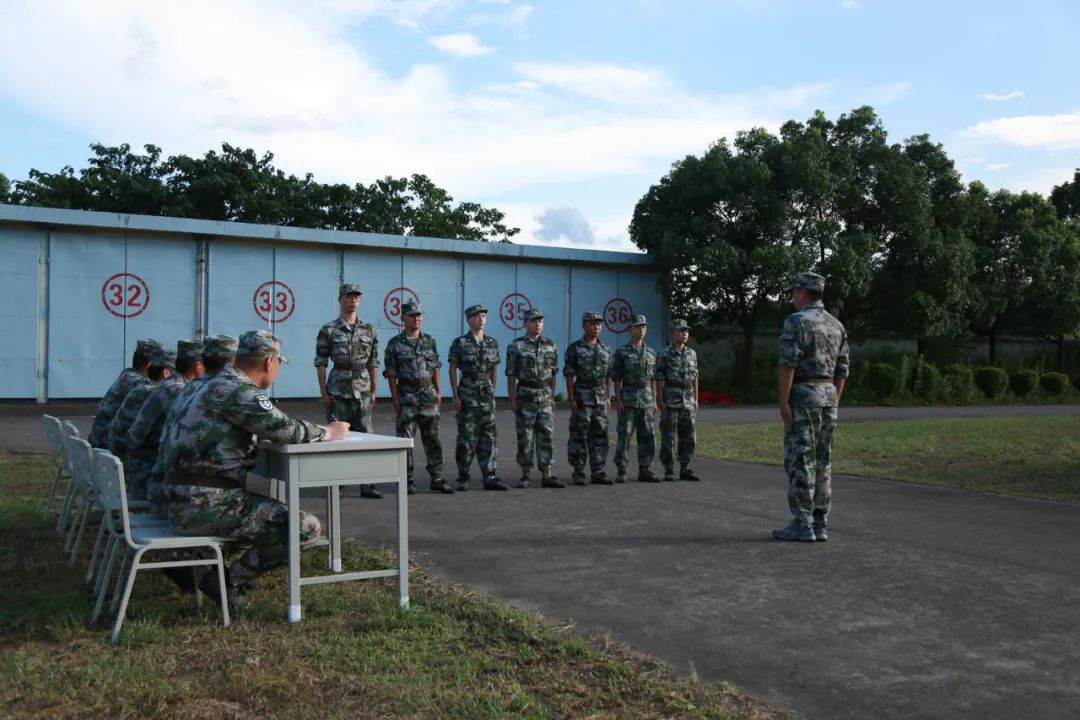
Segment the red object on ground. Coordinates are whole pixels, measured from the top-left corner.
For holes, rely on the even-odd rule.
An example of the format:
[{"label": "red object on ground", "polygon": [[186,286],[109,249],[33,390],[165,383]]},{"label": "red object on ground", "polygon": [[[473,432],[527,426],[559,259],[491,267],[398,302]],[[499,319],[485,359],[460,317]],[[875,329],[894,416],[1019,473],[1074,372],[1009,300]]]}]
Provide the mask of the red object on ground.
[{"label": "red object on ground", "polygon": [[733,397],[732,393],[726,392],[704,391],[699,391],[699,398],[702,403],[708,403],[722,405],[733,405]]}]

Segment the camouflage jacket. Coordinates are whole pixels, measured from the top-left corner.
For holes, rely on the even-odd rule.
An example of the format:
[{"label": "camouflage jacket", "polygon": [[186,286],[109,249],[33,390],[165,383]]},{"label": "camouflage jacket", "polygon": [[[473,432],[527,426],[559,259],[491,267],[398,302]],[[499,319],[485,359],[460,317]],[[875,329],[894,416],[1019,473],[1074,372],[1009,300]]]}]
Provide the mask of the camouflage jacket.
[{"label": "camouflage jacket", "polygon": [[789,402],[793,407],[833,407],[838,404],[834,380],[846,378],[849,372],[849,347],[845,327],[819,303],[813,303],[790,315],[785,319],[780,341],[779,365],[795,369],[795,376]]},{"label": "camouflage jacket", "polygon": [[110,423],[108,449],[115,455],[123,460],[127,457],[127,433],[146,400],[158,383],[151,381],[137,385],[129,392]]},{"label": "camouflage jacket", "polygon": [[652,387],[656,366],[656,353],[643,343],[640,350],[630,342],[616,349],[611,371],[612,380],[621,381],[621,396],[624,406],[628,408],[653,408],[653,391]]},{"label": "camouflage jacket", "polygon": [[319,441],[326,432],[316,424],[292,419],[276,408],[266,393],[241,371],[230,365],[200,386],[184,410],[172,425],[167,427],[164,439],[164,468],[166,472],[183,472],[216,476],[243,482],[256,461],[257,441],[263,439],[278,443],[302,443]]},{"label": "camouflage jacket", "polygon": [[591,344],[582,338],[573,342],[567,347],[563,372],[564,376],[573,377],[575,398],[578,403],[586,405],[595,405],[606,404],[609,400],[609,382],[613,359],[610,347],[598,340]]},{"label": "camouflage jacket", "polygon": [[180,392],[189,383],[181,373],[176,373],[157,384],[142,406],[127,433],[126,444],[129,451],[156,451],[160,443],[160,437],[169,409]]},{"label": "camouflage jacket", "polygon": [[461,378],[458,384],[458,396],[463,407],[490,406],[494,399],[494,388],[491,381],[491,372],[501,361],[497,340],[485,334],[483,342],[478,342],[471,332],[454,339],[449,349],[448,361],[455,364],[461,372]]},{"label": "camouflage jacket", "polygon": [[327,389],[330,395],[354,399],[370,398],[371,374],[378,366],[378,340],[375,327],[359,319],[351,329],[340,317],[322,326],[316,338],[316,355],[314,363],[316,367],[327,367],[332,359],[333,366],[327,379]]},{"label": "camouflage jacket", "polygon": [[164,458],[169,429],[183,413],[202,385],[211,380],[213,376],[204,376],[188,383],[179,391],[168,410],[158,438],[158,456],[152,471],[155,475],[164,473]]},{"label": "camouflage jacket", "polygon": [[655,379],[664,383],[662,392],[664,405],[674,409],[696,409],[697,400],[694,389],[694,381],[698,376],[698,363],[696,351],[686,345],[680,352],[670,343],[657,355]]},{"label": "camouflage jacket", "polygon": [[396,378],[398,385],[398,396],[402,405],[417,406],[430,406],[438,402],[435,392],[432,377],[441,367],[435,339],[430,335],[421,332],[417,339],[408,339],[403,331],[392,338],[387,344],[384,355],[384,376],[388,378]]},{"label": "camouflage jacket", "polygon": [[151,382],[146,375],[133,368],[127,368],[118,376],[101,401],[93,422],[92,428],[88,437],[88,441],[93,447],[107,449],[109,444],[110,423],[131,389],[138,385]]},{"label": "camouflage jacket", "polygon": [[507,348],[506,376],[515,378],[517,382],[515,393],[516,400],[527,402],[546,402],[552,400],[552,392],[550,388],[550,381],[558,371],[558,348],[552,339],[541,335],[535,342],[526,335],[513,340]]}]

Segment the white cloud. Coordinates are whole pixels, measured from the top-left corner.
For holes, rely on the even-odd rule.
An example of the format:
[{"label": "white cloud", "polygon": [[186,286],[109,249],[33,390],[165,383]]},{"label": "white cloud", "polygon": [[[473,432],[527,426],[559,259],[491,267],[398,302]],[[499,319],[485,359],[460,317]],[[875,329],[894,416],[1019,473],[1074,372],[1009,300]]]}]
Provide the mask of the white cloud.
[{"label": "white cloud", "polygon": [[491,25],[509,28],[523,29],[528,23],[534,11],[534,6],[527,4],[523,4],[515,7],[508,12],[475,14],[469,17],[466,22],[469,26]]},{"label": "white cloud", "polygon": [[617,103],[635,102],[656,93],[669,84],[658,70],[599,63],[518,63],[516,70],[533,81],[591,99]]},{"label": "white cloud", "polygon": [[579,209],[571,207],[547,208],[538,218],[539,228],[534,234],[537,239],[547,242],[555,241],[564,238],[577,246],[594,246],[597,240],[595,231]]},{"label": "white cloud", "polygon": [[992,172],[1009,168],[1012,165],[1005,163],[993,163],[986,166],[985,170]]},{"label": "white cloud", "polygon": [[493,48],[481,45],[478,38],[474,35],[467,33],[453,33],[429,38],[429,43],[440,50],[458,57],[471,57],[485,55],[493,52]]},{"label": "white cloud", "polygon": [[965,130],[962,134],[980,138],[996,140],[1023,147],[1036,147],[1050,149],[1073,149],[1080,148],[1080,109],[1069,113],[1050,115],[1030,115],[1000,118],[981,122]]},{"label": "white cloud", "polygon": [[819,100],[828,94],[831,89],[830,83],[824,82],[815,84],[801,85],[782,90],[771,90],[767,92],[768,101],[780,108],[789,109],[802,107],[809,101],[815,99]]},{"label": "white cloud", "polygon": [[1020,91],[1014,91],[1004,94],[999,94],[987,93],[978,97],[988,101],[1006,101],[1023,98],[1026,96],[1024,92]]},{"label": "white cloud", "polygon": [[861,5],[855,0],[843,0],[840,4],[841,7],[845,9],[850,10],[858,9]]},{"label": "white cloud", "polygon": [[884,104],[896,101],[902,99],[908,95],[911,89],[911,84],[906,81],[902,81],[881,85],[871,90],[871,99],[873,104]]}]

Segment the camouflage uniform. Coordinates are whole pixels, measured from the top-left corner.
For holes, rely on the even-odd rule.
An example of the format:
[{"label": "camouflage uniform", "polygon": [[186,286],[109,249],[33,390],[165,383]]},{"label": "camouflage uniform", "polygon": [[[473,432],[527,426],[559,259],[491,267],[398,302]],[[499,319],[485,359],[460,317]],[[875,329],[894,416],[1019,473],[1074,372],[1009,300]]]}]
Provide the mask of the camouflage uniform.
[{"label": "camouflage uniform", "polygon": [[[671,343],[659,352],[656,363],[656,380],[663,382],[663,402],[667,409],[662,415],[660,424],[661,436],[660,460],[665,469],[665,477],[674,475],[674,450],[677,436],[677,456],[682,471],[688,470],[696,449],[696,422],[697,398],[694,391],[694,381],[698,375],[698,363],[696,353],[691,347],[684,346],[681,352]],[[673,323],[673,329],[678,329],[680,321]]]},{"label": "camouflage uniform", "polygon": [[[246,491],[246,475],[255,465],[258,440],[265,439],[278,443],[302,443],[319,441],[325,434],[323,427],[290,418],[275,407],[267,395],[246,374],[230,365],[202,384],[173,424],[165,429],[163,462],[170,488],[169,517],[174,531],[183,535],[211,535],[235,538],[248,548],[228,569],[229,586],[243,586],[262,572],[285,563],[288,555],[288,511],[283,503]],[[240,339],[239,355],[264,356],[279,353],[279,342],[268,330],[246,332]],[[307,545],[322,532],[318,518],[305,512],[300,512],[300,540]]]},{"label": "camouflage uniform", "polygon": [[[435,339],[422,331],[417,339],[408,339],[403,331],[392,338],[387,344],[384,356],[384,377],[396,378],[400,408],[395,427],[397,436],[414,438],[418,429],[427,459],[426,468],[432,482],[436,483],[442,479],[443,454],[439,434],[439,401],[431,378],[441,367]],[[410,485],[414,483],[413,452],[410,448],[407,452],[407,480]],[[402,315],[419,310],[419,306],[406,302],[402,308]]]},{"label": "camouflage uniform", "polygon": [[453,340],[448,353],[448,361],[455,364],[462,374],[457,391],[462,408],[457,417],[457,436],[455,457],[458,470],[458,483],[467,483],[472,462],[475,454],[485,480],[495,475],[497,468],[497,430],[495,421],[494,390],[491,381],[491,372],[500,362],[498,342],[487,334],[481,342],[469,332]]},{"label": "camouflage uniform", "polygon": [[[156,462],[162,433],[169,410],[183,389],[190,383],[181,373],[175,373],[158,383],[143,404],[127,433],[126,442],[129,457],[133,459],[148,460],[150,464],[146,488],[146,497],[154,514],[167,519],[167,504],[164,477]],[[178,344],[177,358],[193,361],[202,360],[204,346],[203,342],[181,340]]]},{"label": "camouflage uniform", "polygon": [[[352,327],[339,317],[321,327],[316,340],[316,355],[314,363],[316,367],[327,367],[332,358],[333,364],[326,381],[327,390],[331,398],[331,408],[327,415],[327,422],[340,421],[349,422],[352,430],[367,433],[373,433],[372,417],[371,374],[378,369],[378,338],[374,327],[358,318]],[[348,284],[342,286],[340,295],[349,292],[359,292],[359,286]]]},{"label": "camouflage uniform", "polygon": [[[88,440],[92,447],[105,449],[109,447],[109,431],[111,422],[127,395],[135,386],[149,382],[147,376],[142,372],[133,368],[124,369],[104,396],[95,415]],[[137,342],[137,350],[148,355],[162,347],[158,340],[142,339]]]},{"label": "camouflage uniform", "polygon": [[[612,354],[609,346],[598,340],[594,343],[589,343],[583,338],[573,342],[567,347],[563,372],[564,376],[573,378],[577,411],[571,415],[567,450],[569,461],[573,468],[573,477],[576,482],[584,482],[586,461],[590,466],[593,480],[605,479],[604,469],[609,449],[608,422],[609,385],[612,363]],[[582,322],[594,319],[602,320],[600,313],[586,312]]]},{"label": "camouflage uniform", "polygon": [[620,392],[624,410],[617,417],[617,440],[614,459],[620,477],[626,474],[629,441],[631,434],[636,432],[639,471],[648,470],[655,459],[654,401],[652,385],[656,366],[656,353],[643,342],[640,349],[629,343],[618,348],[614,357],[611,374],[613,380],[621,382]]},{"label": "camouflage uniform", "polygon": [[[784,434],[784,462],[789,481],[788,504],[796,525],[804,527],[812,523],[822,528],[826,526],[831,504],[831,444],[837,421],[837,394],[834,382],[847,377],[849,372],[849,349],[846,331],[843,325],[818,302],[812,302],[785,319],[780,342],[779,365],[795,370],[794,381],[789,399],[793,417],[792,429]],[[810,287],[822,292],[825,279],[811,272],[798,275],[795,287]]]},{"label": "camouflage uniform", "polygon": [[[515,421],[517,444],[516,460],[521,468],[523,477],[527,478],[533,464],[535,450],[536,463],[544,477],[549,476],[553,455],[552,439],[554,428],[553,396],[550,383],[558,368],[558,351],[554,341],[542,335],[534,341],[525,335],[516,339],[508,346],[505,376],[516,378],[515,399],[517,406]],[[535,307],[525,319],[541,318],[544,314]]]},{"label": "camouflage uniform", "polygon": [[[159,383],[154,381],[149,381],[138,385],[129,392],[110,424],[109,443],[109,451],[122,460],[129,496],[133,499],[141,501],[147,499],[147,482],[156,458],[146,453],[130,453],[127,438],[128,432],[145,403]],[[175,351],[160,349],[154,351],[151,367],[161,372],[166,368],[175,371]]]}]

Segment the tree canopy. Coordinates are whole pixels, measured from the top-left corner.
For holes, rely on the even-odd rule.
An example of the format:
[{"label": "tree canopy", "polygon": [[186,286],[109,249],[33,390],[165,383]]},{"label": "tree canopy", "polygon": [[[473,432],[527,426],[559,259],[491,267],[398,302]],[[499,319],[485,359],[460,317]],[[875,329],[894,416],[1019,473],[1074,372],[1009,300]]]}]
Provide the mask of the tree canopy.
[{"label": "tree canopy", "polygon": [[77,171],[68,165],[55,174],[32,169],[27,180],[17,181],[10,191],[6,179],[0,174],[0,201],[36,206],[233,221],[405,235],[419,235],[485,241],[508,242],[520,229],[506,226],[503,212],[471,202],[458,202],[426,176],[415,174],[408,178],[385,177],[367,185],[325,184],[316,181],[310,173],[300,178],[273,167],[273,155],[225,144],[220,153],[212,150],[201,157],[177,155],[162,159],[160,148],[146,144],[141,155],[126,144],[113,147],[93,143],[87,167]]}]

